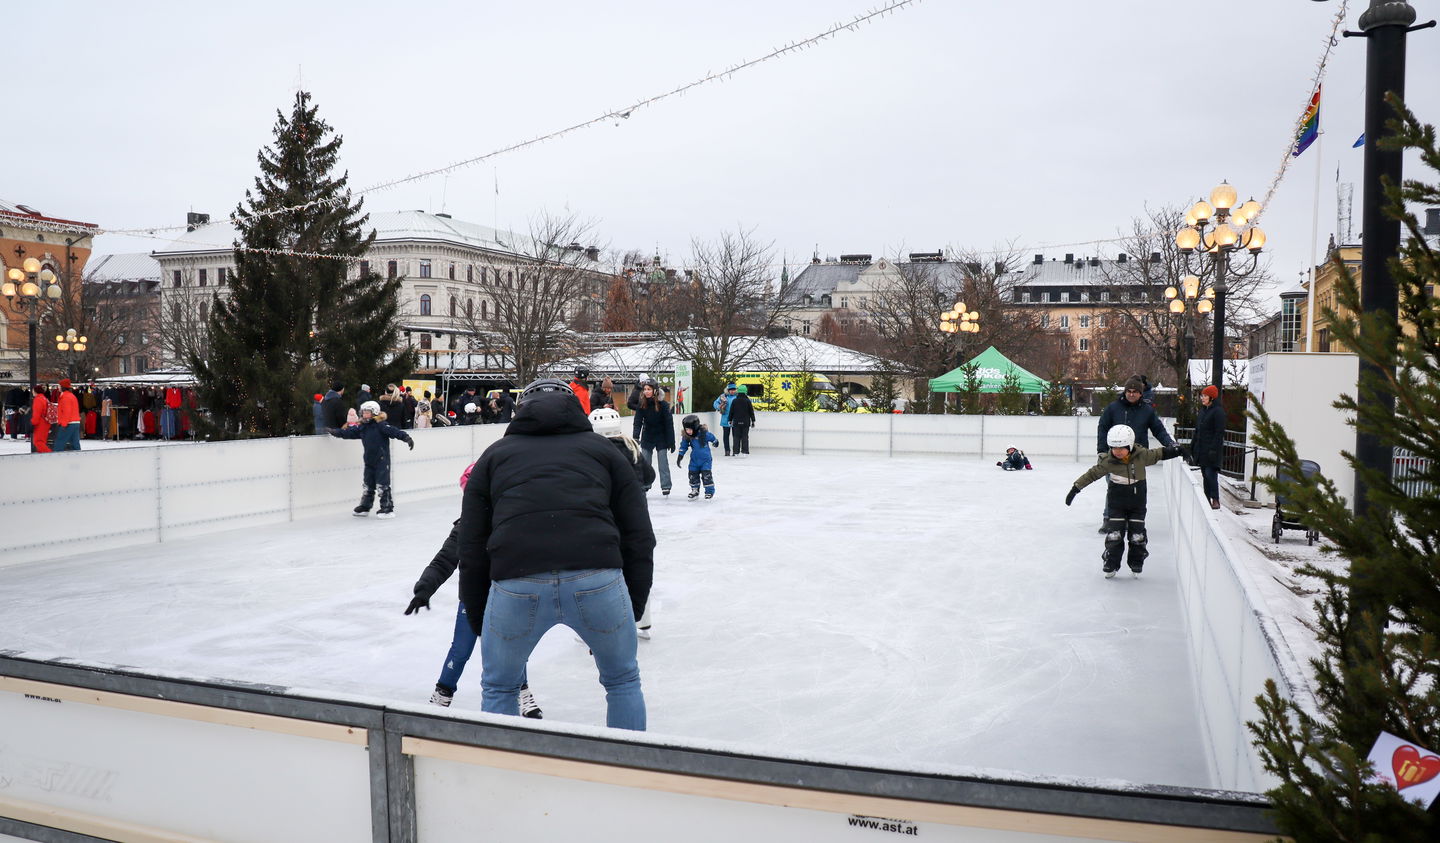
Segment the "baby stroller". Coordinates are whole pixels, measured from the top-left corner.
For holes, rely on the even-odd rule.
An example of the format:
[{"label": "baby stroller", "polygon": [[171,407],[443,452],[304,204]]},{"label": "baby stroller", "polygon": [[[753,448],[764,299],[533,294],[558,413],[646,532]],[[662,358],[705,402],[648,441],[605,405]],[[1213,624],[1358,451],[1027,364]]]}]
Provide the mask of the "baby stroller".
[{"label": "baby stroller", "polygon": [[[1272,522],[1272,537],[1278,545],[1285,530],[1304,530],[1307,540],[1307,545],[1312,545],[1319,536],[1318,531],[1300,522],[1301,513],[1294,509],[1294,504],[1283,496],[1277,495],[1275,512]],[[1304,479],[1309,479],[1320,471],[1319,463],[1308,460],[1301,460],[1300,464]],[[1276,478],[1283,482],[1293,479],[1282,469],[1278,469]]]}]

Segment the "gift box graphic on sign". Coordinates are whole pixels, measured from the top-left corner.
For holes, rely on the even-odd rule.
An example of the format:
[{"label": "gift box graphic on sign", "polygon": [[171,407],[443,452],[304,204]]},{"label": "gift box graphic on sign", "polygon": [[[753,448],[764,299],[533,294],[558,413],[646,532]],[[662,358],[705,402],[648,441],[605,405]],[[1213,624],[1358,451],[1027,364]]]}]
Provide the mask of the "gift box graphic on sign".
[{"label": "gift box graphic on sign", "polygon": [[1440,756],[1424,748],[1404,740],[1387,732],[1382,732],[1369,753],[1368,758],[1375,768],[1378,778],[1396,788],[1402,795],[1426,808],[1440,795]]}]

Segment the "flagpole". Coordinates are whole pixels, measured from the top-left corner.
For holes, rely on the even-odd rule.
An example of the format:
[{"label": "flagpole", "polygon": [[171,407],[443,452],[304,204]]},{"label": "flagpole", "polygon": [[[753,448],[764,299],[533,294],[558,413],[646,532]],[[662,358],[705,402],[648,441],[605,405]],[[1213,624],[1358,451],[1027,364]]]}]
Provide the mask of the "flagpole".
[{"label": "flagpole", "polygon": [[1321,172],[1323,157],[1323,137],[1325,133],[1323,129],[1319,129],[1316,144],[1317,149],[1312,214],[1311,255],[1310,266],[1310,282],[1307,297],[1307,314],[1305,352],[1312,352],[1316,350],[1313,346],[1312,339],[1316,334],[1314,321],[1317,277],[1318,225]]}]

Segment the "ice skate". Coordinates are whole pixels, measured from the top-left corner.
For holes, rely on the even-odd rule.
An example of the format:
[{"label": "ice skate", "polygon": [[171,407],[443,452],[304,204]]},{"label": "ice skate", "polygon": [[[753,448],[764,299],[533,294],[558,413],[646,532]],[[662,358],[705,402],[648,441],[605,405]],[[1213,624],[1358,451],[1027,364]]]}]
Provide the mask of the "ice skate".
[{"label": "ice skate", "polygon": [[375,488],[366,486],[362,494],[362,497],[359,503],[353,510],[353,515],[357,517],[366,517],[373,505],[375,496]]},{"label": "ice skate", "polygon": [[714,492],[706,492],[705,497],[708,500],[713,498],[714,496]]},{"label": "ice skate", "polygon": [[1110,579],[1115,577],[1118,571],[1118,567],[1112,568],[1107,566],[1102,569],[1105,578]]},{"label": "ice skate", "polygon": [[637,638],[645,640],[651,640],[651,629],[648,625],[644,627],[637,627]]},{"label": "ice skate", "polygon": [[536,702],[533,695],[530,690],[528,684],[523,684],[519,692],[519,706],[520,712],[523,717],[534,719],[543,719],[543,714],[541,709]]},{"label": "ice skate", "polygon": [[380,489],[380,505],[377,517],[383,519],[394,518],[393,503],[390,487],[383,485]]},{"label": "ice skate", "polygon": [[430,703],[441,707],[449,707],[453,700],[453,692],[447,690],[437,684],[429,700]]},{"label": "ice skate", "polygon": [[693,500],[698,497],[700,493],[698,489],[692,489],[687,496],[688,499]]}]

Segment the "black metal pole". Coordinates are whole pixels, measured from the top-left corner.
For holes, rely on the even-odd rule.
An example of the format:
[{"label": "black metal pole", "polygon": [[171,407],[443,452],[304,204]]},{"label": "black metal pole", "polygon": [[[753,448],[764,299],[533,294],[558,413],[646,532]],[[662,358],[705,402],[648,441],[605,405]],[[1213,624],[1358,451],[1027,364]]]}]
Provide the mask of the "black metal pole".
[{"label": "black metal pole", "polygon": [[[1359,18],[1360,29],[1368,40],[1365,94],[1365,134],[1362,209],[1361,309],[1364,314],[1375,314],[1388,325],[1396,324],[1398,317],[1398,292],[1387,262],[1398,255],[1401,236],[1401,222],[1386,216],[1382,178],[1398,186],[1402,176],[1403,157],[1400,150],[1382,150],[1378,143],[1385,134],[1385,121],[1395,115],[1385,99],[1389,92],[1404,96],[1407,27],[1414,23],[1416,13],[1409,3],[1390,0],[1371,0],[1369,9]],[[1359,429],[1356,436],[1356,458],[1362,466],[1392,476],[1392,447],[1373,434]],[[1357,517],[1365,517],[1371,510],[1368,485],[1357,475],[1355,483],[1354,506]],[[1379,403],[1387,413],[1393,409],[1394,397],[1390,393],[1369,394],[1363,388],[1356,391],[1360,406]],[[1360,382],[1383,374],[1385,366],[1360,361]]]},{"label": "black metal pole", "polygon": [[1225,276],[1228,266],[1229,252],[1223,249],[1214,258],[1216,278],[1213,289],[1215,293],[1214,308],[1215,317],[1212,356],[1212,375],[1211,382],[1223,393],[1223,367],[1225,344],[1225,325],[1226,291]]},{"label": "black metal pole", "polygon": [[31,311],[28,318],[29,360],[29,382],[32,387],[38,384],[37,329],[37,315],[34,311],[37,306],[37,302],[30,303]]}]

